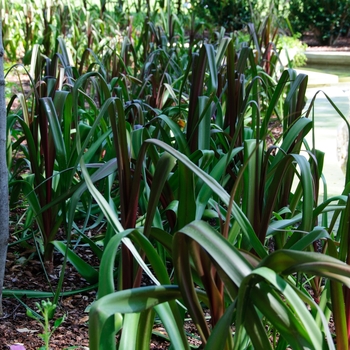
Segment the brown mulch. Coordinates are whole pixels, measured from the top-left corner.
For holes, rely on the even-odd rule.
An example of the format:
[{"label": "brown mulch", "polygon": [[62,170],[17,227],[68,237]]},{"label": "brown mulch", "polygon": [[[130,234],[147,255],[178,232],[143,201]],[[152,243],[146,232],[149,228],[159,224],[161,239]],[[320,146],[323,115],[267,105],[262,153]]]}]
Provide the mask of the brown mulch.
[{"label": "brown mulch", "polygon": [[[55,253],[53,271],[46,277],[42,266],[38,258],[34,256],[31,249],[22,248],[18,245],[11,245],[8,250],[4,288],[10,290],[50,291],[56,288],[61,270],[63,257],[59,253]],[[61,350],[71,348],[82,350],[88,349],[88,308],[96,298],[96,289],[86,292],[64,297],[60,299],[52,324],[56,319],[65,315],[65,319],[61,326],[53,333],[50,343],[50,350]],[[43,346],[43,342],[38,335],[43,331],[40,324],[35,320],[27,316],[24,304],[37,312],[35,303],[42,300],[25,297],[20,297],[21,301],[13,297],[6,297],[3,298],[3,317],[0,317],[0,350],[9,349],[9,346],[18,343],[23,344],[27,350],[36,350]],[[83,289],[89,285],[68,262],[65,272],[64,291]],[[170,344],[162,338],[154,336],[150,345],[150,349],[167,349]],[[96,266],[96,257],[85,249],[80,253],[91,266]],[[160,334],[165,332],[159,324],[155,329]],[[191,325],[187,325],[187,330],[192,333]]]},{"label": "brown mulch", "polygon": [[[55,315],[55,319],[60,317],[66,315],[65,321],[54,333],[50,343],[52,349],[62,349],[72,346],[79,346],[78,349],[84,349],[84,346],[88,346],[88,314],[85,309],[94,301],[96,295],[96,291],[90,291],[61,299]],[[6,264],[6,272],[4,288],[12,290],[25,290],[50,291],[49,283],[51,283],[53,289],[56,287],[61,267],[61,257],[58,253],[55,257],[55,267],[53,273],[49,276],[49,280],[46,279],[42,266],[38,260],[26,260],[31,252],[21,251],[19,247],[14,246],[9,248],[8,257]],[[22,343],[28,349],[37,349],[44,344],[38,336],[42,331],[40,324],[36,320],[29,318],[26,314],[26,308],[18,299],[14,298],[4,297],[3,302],[4,315],[0,320],[0,349],[8,349],[8,346],[17,343]],[[65,273],[66,277],[64,284],[64,290],[75,290],[87,286],[87,284],[75,270],[72,266],[67,266]],[[40,302],[40,299],[33,299],[22,296],[21,301],[36,311],[35,302]]]},{"label": "brown mulch", "polygon": [[307,50],[308,51],[328,51],[332,52],[337,51],[350,51],[350,37],[348,36],[342,36],[337,39],[335,43],[331,46],[320,46],[318,41],[315,38],[312,33],[306,33],[302,36],[301,40],[308,45]]}]

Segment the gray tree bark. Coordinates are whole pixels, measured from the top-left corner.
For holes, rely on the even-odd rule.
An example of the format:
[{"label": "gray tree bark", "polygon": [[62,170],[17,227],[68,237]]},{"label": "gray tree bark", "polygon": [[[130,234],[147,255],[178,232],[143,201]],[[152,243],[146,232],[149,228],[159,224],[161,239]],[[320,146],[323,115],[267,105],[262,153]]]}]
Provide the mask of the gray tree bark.
[{"label": "gray tree bark", "polygon": [[0,315],[3,315],[2,300],[2,295],[4,279],[7,250],[9,234],[9,213],[8,190],[8,173],[6,157],[6,139],[7,135],[6,120],[5,84],[4,75],[4,50],[2,38],[2,20],[0,17]]}]

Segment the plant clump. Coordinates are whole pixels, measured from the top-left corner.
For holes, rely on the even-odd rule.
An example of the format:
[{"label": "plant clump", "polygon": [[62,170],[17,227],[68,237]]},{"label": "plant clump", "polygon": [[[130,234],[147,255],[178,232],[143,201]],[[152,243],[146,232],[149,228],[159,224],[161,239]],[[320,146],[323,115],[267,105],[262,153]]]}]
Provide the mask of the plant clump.
[{"label": "plant clump", "polygon": [[[29,81],[29,91],[20,88],[8,99],[7,118],[8,147],[7,152],[11,210],[23,204],[23,213],[13,234],[13,245],[32,251],[51,281],[59,256],[60,266],[51,301],[36,305],[44,318],[42,336],[47,349],[52,334],[64,319],[57,319],[52,329],[49,322],[62,296],[97,290],[97,295],[89,310],[89,342],[91,350],[148,349],[157,324],[163,324],[167,339],[175,349],[190,349],[190,344],[183,327],[190,317],[202,347],[210,349],[274,349],[300,348],[333,349],[348,342],[350,270],[349,225],[350,160],[344,167],[346,175],[343,192],[334,197],[322,199],[324,154],[304,140],[314,129],[314,98],[306,108],[307,77],[292,68],[303,59],[288,54],[285,63],[282,59],[281,48],[295,46],[296,39],[280,39],[287,32],[275,15],[252,12],[254,7],[243,7],[251,13],[248,21],[234,31],[234,18],[223,19],[213,13],[226,27],[206,28],[194,10],[178,11],[180,3],[137,1],[127,9],[127,22],[118,23],[124,3],[120,2],[116,12],[113,3],[101,2],[100,6],[84,3],[75,8],[67,4],[48,5],[40,38],[30,39],[27,49],[30,64],[10,66],[7,75],[20,68]],[[70,265],[80,274],[85,286],[77,290],[65,290]],[[52,7],[65,5],[70,9],[54,19],[47,17]],[[5,287],[4,296],[21,295]],[[146,16],[132,14],[133,10],[145,9]],[[327,325],[332,314],[335,324],[334,330]],[[345,116],[337,109],[341,119],[350,127]],[[272,124],[280,131],[273,135]],[[43,295],[34,291],[29,296]]]}]

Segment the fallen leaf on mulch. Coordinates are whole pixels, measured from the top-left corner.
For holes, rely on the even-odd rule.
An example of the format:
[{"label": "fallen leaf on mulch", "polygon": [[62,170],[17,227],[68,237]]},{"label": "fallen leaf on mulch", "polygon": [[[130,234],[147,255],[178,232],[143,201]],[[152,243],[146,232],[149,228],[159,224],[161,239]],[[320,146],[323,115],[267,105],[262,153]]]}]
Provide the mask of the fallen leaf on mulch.
[{"label": "fallen leaf on mulch", "polygon": [[15,330],[19,331],[17,332],[24,333],[35,333],[40,331],[37,330],[31,330],[27,328],[19,328]]},{"label": "fallen leaf on mulch", "polygon": [[88,322],[89,318],[89,316],[85,316],[83,317],[79,320],[79,324],[85,323]]}]

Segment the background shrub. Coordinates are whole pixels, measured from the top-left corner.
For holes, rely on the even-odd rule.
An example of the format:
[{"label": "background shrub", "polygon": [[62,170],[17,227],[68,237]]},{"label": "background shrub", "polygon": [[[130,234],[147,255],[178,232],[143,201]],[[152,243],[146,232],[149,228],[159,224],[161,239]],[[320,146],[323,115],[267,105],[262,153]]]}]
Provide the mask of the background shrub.
[{"label": "background shrub", "polygon": [[237,30],[242,29],[244,25],[248,22],[252,22],[252,15],[251,8],[255,8],[257,5],[257,0],[253,0],[250,2],[246,0],[241,1],[239,0],[226,0],[222,1],[216,0],[203,0],[201,1],[197,1],[195,5],[195,13],[201,18],[203,18],[206,23],[210,23],[217,26],[222,26],[230,30]]},{"label": "background shrub", "polygon": [[296,0],[292,0],[290,3],[290,21],[295,31],[302,33],[308,30],[311,30],[321,45],[331,45],[335,43],[339,36],[347,33],[349,29],[349,25],[348,21],[350,13],[350,1],[348,0],[335,1],[329,0],[308,0],[304,1]]}]

